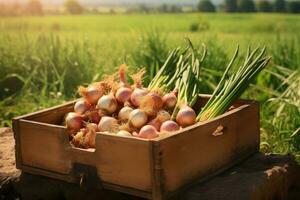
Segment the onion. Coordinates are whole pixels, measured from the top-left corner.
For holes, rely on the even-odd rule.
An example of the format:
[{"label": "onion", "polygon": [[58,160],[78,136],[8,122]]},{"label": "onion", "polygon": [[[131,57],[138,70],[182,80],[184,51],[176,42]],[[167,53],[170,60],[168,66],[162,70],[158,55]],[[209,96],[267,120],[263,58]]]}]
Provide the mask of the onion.
[{"label": "onion", "polygon": [[177,114],[176,119],[176,121],[180,126],[185,127],[190,125],[195,124],[196,120],[196,114],[194,110],[188,106],[184,105],[186,106],[182,106]]},{"label": "onion", "polygon": [[78,90],[80,95],[89,103],[92,104],[96,104],[98,100],[103,94],[102,90],[94,84],[95,85],[92,85],[86,88],[81,86]]},{"label": "onion", "polygon": [[94,123],[98,124],[101,118],[101,115],[97,112],[99,111],[94,110],[94,111],[87,112],[85,115],[86,118],[93,123]]},{"label": "onion", "polygon": [[125,103],[126,101],[130,100],[132,93],[132,92],[131,88],[124,87],[120,87],[116,92],[116,97],[117,101],[121,103]]},{"label": "onion", "polygon": [[111,92],[109,95],[105,95],[101,97],[98,101],[97,108],[98,108],[110,114],[114,113],[117,110],[118,104],[113,94]]},{"label": "onion", "polygon": [[125,68],[126,70],[127,66],[124,64],[120,66],[119,71],[120,86],[117,90],[115,95],[118,102],[123,103],[124,103],[130,99],[132,92],[132,90],[126,80]]},{"label": "onion", "polygon": [[82,127],[83,119],[84,119],[82,115],[79,114],[74,112],[71,112],[67,114],[65,118],[65,122],[68,129],[78,130]]},{"label": "onion", "polygon": [[129,132],[124,130],[120,130],[117,134],[117,135],[124,136],[132,136]]},{"label": "onion", "polygon": [[137,107],[139,107],[140,104],[143,97],[148,93],[147,89],[143,88],[142,83],[141,81],[143,76],[145,72],[146,71],[142,70],[136,74],[132,76],[132,78],[134,81],[134,88],[135,88],[132,94],[130,99],[132,104]]},{"label": "onion", "polygon": [[148,125],[151,125],[155,127],[157,131],[159,131],[162,123],[166,121],[171,119],[171,118],[170,114],[166,111],[164,110],[160,110],[162,111],[159,111],[156,117],[157,118],[155,118],[148,123]]},{"label": "onion", "polygon": [[91,105],[84,100],[80,100],[76,102],[74,106],[74,111],[79,114],[83,114],[92,107],[91,106]]},{"label": "onion", "polygon": [[167,108],[174,108],[176,106],[177,100],[177,94],[176,96],[177,91],[173,90],[175,91],[173,91],[170,93],[164,95],[162,99],[163,101],[163,105]]},{"label": "onion", "polygon": [[118,116],[119,120],[124,121],[128,121],[130,113],[134,110],[130,107],[128,106],[126,106],[122,108],[119,112]]},{"label": "onion", "polygon": [[148,117],[147,116],[145,112],[140,109],[136,109],[132,111],[129,116],[129,124],[135,127],[135,128],[139,128],[146,124],[147,122]]},{"label": "onion", "polygon": [[176,131],[180,129],[179,125],[175,122],[171,120],[170,120],[163,122],[160,128],[160,132],[172,132]]},{"label": "onion", "polygon": [[118,126],[118,122],[115,118],[111,117],[105,116],[103,117],[102,117],[98,125],[98,130],[102,132],[109,132],[113,133],[118,131],[119,127],[118,129],[119,124]]},{"label": "onion", "polygon": [[150,125],[146,125],[142,127],[138,135],[138,137],[146,139],[151,139],[157,137],[158,137],[158,133],[156,129],[154,129],[156,128]]},{"label": "onion", "polygon": [[86,146],[93,148],[95,148],[95,143],[96,133],[98,130],[98,125],[94,123],[90,123],[86,126],[87,132],[85,136],[85,142]]},{"label": "onion", "polygon": [[155,92],[150,92],[150,93],[143,97],[140,104],[140,108],[145,111],[147,115],[151,116],[155,116],[158,112],[163,106],[163,102],[161,96]]},{"label": "onion", "polygon": [[147,91],[146,89],[137,88],[136,87],[131,95],[131,98],[130,99],[133,105],[137,107],[140,106],[142,100],[144,96],[146,96],[148,92]]}]

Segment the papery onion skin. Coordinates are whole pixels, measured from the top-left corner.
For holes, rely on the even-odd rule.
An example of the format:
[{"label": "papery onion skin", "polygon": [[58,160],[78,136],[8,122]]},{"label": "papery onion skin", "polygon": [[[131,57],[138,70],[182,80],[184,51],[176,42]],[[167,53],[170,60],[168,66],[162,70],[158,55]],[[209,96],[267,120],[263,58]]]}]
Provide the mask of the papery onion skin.
[{"label": "papery onion skin", "polygon": [[96,133],[98,130],[98,125],[94,123],[90,123],[86,126],[87,132],[85,136],[85,143],[88,147],[93,148],[95,148],[95,143]]},{"label": "papery onion skin", "polygon": [[118,102],[123,103],[124,103],[130,100],[132,93],[132,92],[131,88],[126,87],[122,87],[117,90],[115,95]]},{"label": "papery onion skin", "polygon": [[124,130],[120,130],[117,134],[117,135],[124,136],[132,136],[130,132]]},{"label": "papery onion skin", "polygon": [[196,123],[196,114],[194,110],[188,106],[182,106],[177,114],[176,118],[176,122],[181,126],[184,127],[192,125]]},{"label": "papery onion skin", "polygon": [[163,106],[163,102],[161,96],[155,92],[151,92],[142,98],[142,99],[140,103],[140,108],[145,111],[147,115],[151,116],[155,116],[162,108]]},{"label": "papery onion skin", "polygon": [[168,108],[169,109],[174,108],[176,105],[177,101],[177,97],[175,92],[170,92],[172,93],[165,94],[162,98],[164,107]]},{"label": "papery onion skin", "polygon": [[84,100],[80,100],[76,102],[74,106],[74,111],[79,114],[83,114],[91,108],[91,105]]},{"label": "papery onion skin", "polygon": [[87,148],[87,145],[85,141],[85,136],[88,130],[86,128],[82,128],[81,130],[80,128],[80,131],[76,133],[72,140],[72,142],[74,145],[74,146],[82,148]]},{"label": "papery onion skin", "polygon": [[101,132],[109,132],[114,133],[118,131],[119,127],[118,122],[115,118],[106,116],[102,117],[98,125],[98,130]]},{"label": "papery onion skin", "polygon": [[136,87],[131,95],[130,100],[132,104],[136,107],[139,107],[144,96],[146,96],[148,93],[146,89],[137,88]]},{"label": "papery onion skin", "polygon": [[140,109],[136,109],[132,111],[129,116],[129,121],[130,125],[131,125],[136,128],[140,128],[146,124],[148,119],[148,117],[146,113]]},{"label": "papery onion skin", "polygon": [[105,95],[103,96],[98,100],[97,107],[98,108],[110,114],[114,113],[117,109],[118,108],[118,104],[115,98],[112,94],[108,94],[110,95]]},{"label": "papery onion skin", "polygon": [[130,106],[126,106],[124,107],[119,111],[118,115],[118,119],[122,121],[128,121],[130,113],[133,111],[133,108],[129,107]]},{"label": "papery onion skin", "polygon": [[95,86],[92,85],[87,88],[81,87],[80,86],[78,90],[80,95],[89,103],[94,105],[95,104],[96,104],[99,99],[103,94],[103,91],[99,88],[98,88]]},{"label": "papery onion skin", "polygon": [[71,112],[67,114],[65,118],[65,122],[68,129],[76,130],[80,130],[82,126],[83,120],[84,119],[82,115],[79,114],[74,112]]},{"label": "papery onion skin", "polygon": [[170,133],[176,131],[180,129],[180,126],[175,122],[171,120],[169,120],[164,122],[163,122],[160,128],[160,132],[165,132]]},{"label": "papery onion skin", "polygon": [[94,110],[96,111],[87,112],[85,115],[88,121],[90,121],[90,122],[98,124],[100,122],[101,118],[101,115],[97,112],[99,111]]},{"label": "papery onion skin", "polygon": [[162,124],[164,122],[171,119],[171,115],[166,111],[164,110],[162,110],[158,112],[156,118],[152,119],[149,123],[148,121],[148,125],[150,125],[154,126],[157,130],[158,131],[159,131]]},{"label": "papery onion skin", "polygon": [[144,126],[143,126],[139,132],[138,137],[146,139],[152,139],[158,137],[159,135],[155,127],[154,127],[150,125],[146,125]]}]

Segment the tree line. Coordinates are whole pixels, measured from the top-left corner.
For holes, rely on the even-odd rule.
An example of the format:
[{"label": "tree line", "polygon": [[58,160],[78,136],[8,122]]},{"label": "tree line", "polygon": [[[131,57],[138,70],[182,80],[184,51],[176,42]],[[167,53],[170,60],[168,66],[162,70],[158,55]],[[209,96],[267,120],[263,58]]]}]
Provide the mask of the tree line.
[{"label": "tree line", "polygon": [[[272,0],[274,1],[266,0],[224,0],[223,4],[217,6],[213,4],[211,0],[200,0],[197,6],[197,11],[204,12],[214,12],[218,11],[231,12],[276,12],[285,13],[285,12],[292,13],[300,13],[300,0],[292,0],[288,1],[284,0]],[[80,14],[84,12],[92,12],[97,13],[97,9],[91,10],[86,9],[75,0],[66,0],[64,4],[64,10],[62,11],[57,9],[47,10],[44,9],[42,3],[38,0],[29,0],[25,5],[21,5],[17,3],[10,4],[8,5],[0,4],[0,16],[36,15],[43,15],[44,13],[51,14],[58,14],[65,13],[76,14]],[[148,13],[153,12],[170,13],[174,13],[183,12],[182,7],[175,5],[171,5],[163,4],[158,7],[150,7],[146,5],[140,5],[134,8],[127,9],[127,12],[137,12]],[[114,13],[113,8],[110,13]]]},{"label": "tree line", "polygon": [[230,12],[277,12],[282,13],[286,12],[293,13],[300,13],[300,1],[298,0],[284,1],[286,0],[276,0],[272,1],[266,0],[259,0],[253,1],[255,0],[225,0],[224,3],[217,7],[210,1],[212,0],[200,0],[198,4],[198,10],[202,12],[216,12],[217,10],[221,11]]}]

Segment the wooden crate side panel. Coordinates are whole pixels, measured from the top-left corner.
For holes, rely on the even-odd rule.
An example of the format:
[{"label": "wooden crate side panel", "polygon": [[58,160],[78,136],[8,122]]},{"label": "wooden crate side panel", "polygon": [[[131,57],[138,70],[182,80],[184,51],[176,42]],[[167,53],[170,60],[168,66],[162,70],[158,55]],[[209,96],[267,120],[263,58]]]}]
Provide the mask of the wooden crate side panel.
[{"label": "wooden crate side panel", "polygon": [[151,191],[150,159],[149,153],[150,149],[150,143],[146,141],[129,138],[125,138],[102,134],[98,134],[96,140],[96,153],[95,151],[96,159],[96,165],[98,172],[99,177],[101,177],[101,181],[131,188],[134,188],[145,191]]},{"label": "wooden crate side panel", "polygon": [[[238,135],[248,129],[246,134],[258,134],[255,123],[258,122],[246,121],[241,117],[248,114],[252,114],[249,110],[251,106],[243,106],[233,112],[230,112],[222,117],[215,120],[209,121],[172,137],[167,138],[164,140],[160,141],[161,160],[164,176],[164,186],[165,192],[174,191],[189,182],[225,166],[233,160],[237,151],[237,143]],[[212,134],[220,124],[224,126],[223,135],[213,136]],[[253,140],[248,143],[251,147],[254,146],[254,149],[258,144]]]},{"label": "wooden crate side panel", "polygon": [[30,166],[47,170],[63,174],[69,173],[71,169],[71,163],[68,155],[66,149],[69,145],[67,136],[64,128],[56,127],[45,124],[38,123],[25,120],[20,120],[19,123],[20,147],[20,152],[22,159],[22,165]]},{"label": "wooden crate side panel", "polygon": [[240,152],[247,151],[246,147],[247,148],[255,149],[259,152],[259,145],[256,144],[260,144],[260,121],[259,104],[260,103],[256,102],[251,105],[251,107],[245,108],[247,110],[244,112],[240,112],[239,126],[239,130],[243,130],[238,132],[237,136],[237,140],[236,144],[237,148]]}]

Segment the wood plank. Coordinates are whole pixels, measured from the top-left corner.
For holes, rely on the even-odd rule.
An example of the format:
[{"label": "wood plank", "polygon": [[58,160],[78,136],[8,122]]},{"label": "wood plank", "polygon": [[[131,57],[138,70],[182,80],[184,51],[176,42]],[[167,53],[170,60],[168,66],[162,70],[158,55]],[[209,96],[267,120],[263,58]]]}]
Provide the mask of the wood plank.
[{"label": "wood plank", "polygon": [[[193,180],[215,171],[231,162],[236,158],[235,154],[240,153],[239,151],[249,151],[256,150],[258,146],[257,135],[259,136],[259,132],[257,132],[257,123],[256,112],[249,112],[254,106],[246,105],[238,108],[212,120],[189,127],[186,131],[168,137],[163,140],[160,140],[160,144],[162,156],[162,167],[164,170],[165,186],[166,192],[173,191]],[[245,135],[243,132],[247,134],[254,134],[256,137],[247,137],[251,140],[244,144],[246,146],[237,146],[237,140]],[[218,136],[213,136],[212,134],[220,124],[224,127],[223,134]],[[249,114],[255,120],[249,121],[245,121],[249,118],[241,118]]]}]

